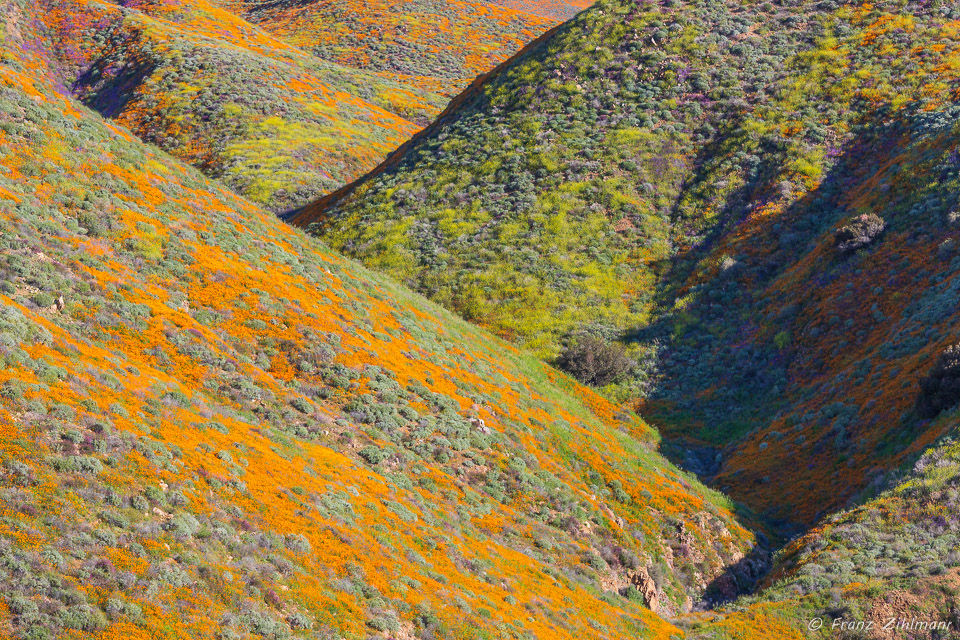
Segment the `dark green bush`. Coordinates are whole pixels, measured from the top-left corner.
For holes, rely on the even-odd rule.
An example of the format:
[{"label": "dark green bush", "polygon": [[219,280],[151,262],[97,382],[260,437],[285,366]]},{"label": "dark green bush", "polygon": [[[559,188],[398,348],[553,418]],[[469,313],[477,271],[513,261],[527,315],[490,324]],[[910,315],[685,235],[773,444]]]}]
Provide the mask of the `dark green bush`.
[{"label": "dark green bush", "polygon": [[921,391],[916,402],[917,413],[923,418],[933,418],[944,410],[954,407],[960,400],[960,344],[949,346],[942,352],[929,374],[920,381]]},{"label": "dark green bush", "polygon": [[35,294],[30,298],[32,302],[39,307],[43,308],[47,308],[53,306],[55,301],[52,296],[44,292],[39,293]]},{"label": "dark green bush", "polygon": [[582,337],[566,347],[556,362],[557,366],[570,374],[582,383],[595,386],[604,386],[615,382],[632,369],[633,362],[626,354],[622,345],[605,341],[594,337]]}]

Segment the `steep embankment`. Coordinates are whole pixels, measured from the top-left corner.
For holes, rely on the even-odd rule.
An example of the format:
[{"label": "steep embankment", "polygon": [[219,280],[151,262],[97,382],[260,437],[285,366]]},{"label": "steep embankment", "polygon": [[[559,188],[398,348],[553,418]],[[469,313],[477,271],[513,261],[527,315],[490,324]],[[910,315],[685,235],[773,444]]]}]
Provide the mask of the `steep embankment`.
[{"label": "steep embankment", "polygon": [[[949,4],[921,2],[843,4],[830,2],[641,4],[609,1],[594,6],[484,83],[435,129],[420,137],[390,166],[323,207],[307,207],[299,219],[330,244],[406,282],[467,317],[551,358],[585,334],[627,342],[637,365],[611,392],[648,398],[642,409],[678,441],[669,451],[701,470],[717,474],[716,483],[786,526],[810,526],[820,515],[837,510],[941,436],[952,422],[914,413],[922,378],[948,343],[960,341],[948,302],[957,276],[954,256],[957,197],[955,104],[960,71],[960,10]],[[884,232],[849,252],[834,242],[834,231],[869,213],[883,219]]]},{"label": "steep embankment", "polygon": [[661,612],[681,611],[728,564],[754,567],[761,554],[733,514],[733,505],[668,464],[655,451],[655,434],[645,424],[521,352],[341,257],[65,96],[49,45],[33,27],[37,6],[23,0],[5,5],[0,72],[0,294],[0,629],[16,637],[348,637],[666,638],[677,630],[643,606],[644,600]]}]

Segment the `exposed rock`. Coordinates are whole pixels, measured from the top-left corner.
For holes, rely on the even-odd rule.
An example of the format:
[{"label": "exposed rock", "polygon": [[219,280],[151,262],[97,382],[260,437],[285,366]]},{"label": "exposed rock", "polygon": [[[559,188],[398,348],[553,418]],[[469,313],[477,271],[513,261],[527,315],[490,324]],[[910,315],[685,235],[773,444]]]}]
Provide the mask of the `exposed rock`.
[{"label": "exposed rock", "polygon": [[677,526],[677,539],[679,546],[677,550],[679,555],[690,560],[694,563],[698,563],[702,561],[704,556],[693,533],[687,527],[687,526],[682,520]]},{"label": "exposed rock", "polygon": [[632,586],[639,591],[644,601],[648,608],[655,612],[659,611],[659,598],[656,584],[650,575],[646,567],[641,567],[630,578]]},{"label": "exposed rock", "polygon": [[733,576],[729,573],[725,573],[717,578],[711,585],[715,591],[715,596],[722,602],[730,601],[736,598],[740,592],[739,586]]}]

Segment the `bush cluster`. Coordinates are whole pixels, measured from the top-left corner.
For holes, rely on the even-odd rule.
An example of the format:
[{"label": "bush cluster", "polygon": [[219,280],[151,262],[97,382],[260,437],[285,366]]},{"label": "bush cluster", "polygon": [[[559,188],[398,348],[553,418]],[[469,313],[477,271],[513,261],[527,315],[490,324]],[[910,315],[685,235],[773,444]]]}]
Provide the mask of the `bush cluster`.
[{"label": "bush cluster", "polygon": [[834,233],[834,242],[838,250],[842,253],[851,253],[872,243],[884,230],[886,226],[885,221],[876,214],[868,213],[856,217],[848,224],[836,229]]},{"label": "bush cluster", "polygon": [[561,354],[556,364],[559,368],[569,373],[582,383],[600,387],[616,382],[630,371],[634,363],[626,354],[622,345],[593,337],[587,336],[575,339]]},{"label": "bush cluster", "polygon": [[928,375],[921,379],[920,384],[921,390],[916,402],[916,410],[921,417],[932,418],[940,413],[957,405],[960,400],[960,345],[950,345],[940,354]]}]

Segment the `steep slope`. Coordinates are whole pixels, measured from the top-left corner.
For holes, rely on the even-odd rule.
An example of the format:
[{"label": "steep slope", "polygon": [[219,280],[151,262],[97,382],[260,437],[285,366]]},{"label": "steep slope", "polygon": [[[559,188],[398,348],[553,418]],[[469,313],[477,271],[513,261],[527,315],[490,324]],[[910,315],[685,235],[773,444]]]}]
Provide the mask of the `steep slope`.
[{"label": "steep slope", "polygon": [[66,87],[89,106],[127,126],[138,135],[221,180],[241,194],[276,211],[287,210],[335,188],[366,171],[419,128],[408,117],[421,118],[435,112],[435,98],[424,99],[399,84],[315,59],[276,39],[231,14],[205,2],[125,2],[120,4],[95,0],[44,1],[37,17],[47,28]]},{"label": "steep slope", "polygon": [[462,105],[393,161],[394,167],[366,181],[326,210],[308,206],[294,220],[299,224],[318,223],[317,231],[336,247],[402,279],[463,314],[553,358],[568,335],[583,330],[605,334],[641,325],[650,316],[660,265],[670,258],[674,241],[671,217],[695,165],[696,153],[718,138],[715,128],[749,105],[763,100],[768,87],[786,75],[784,62],[817,32],[796,18],[804,7],[786,6],[768,12],[755,3],[684,3],[665,8],[656,3],[609,1],[594,6],[491,78]]},{"label": "steep slope", "polygon": [[482,0],[354,0],[350,2],[332,2],[325,0],[262,2],[254,0],[219,0],[221,4],[287,42],[322,59],[353,68],[370,71],[416,88],[453,96],[476,76],[488,71],[521,48],[526,43],[575,12],[563,3],[545,6],[546,14],[537,15],[538,4],[511,8]]},{"label": "steep slope", "polygon": [[[638,363],[616,393],[647,396],[642,410],[670,435],[670,453],[788,528],[809,526],[821,515],[846,506],[867,487],[941,436],[949,424],[913,412],[923,378],[945,346],[960,341],[948,303],[956,275],[954,217],[957,210],[955,103],[960,70],[960,10],[947,3],[902,2],[844,5],[832,2],[639,4],[609,1],[596,5],[492,78],[376,173],[294,218],[338,248],[409,283],[467,317],[552,358],[582,334],[627,340]],[[883,218],[886,231],[857,251],[843,251],[834,241],[834,231],[869,213]]]},{"label": "steep slope", "polygon": [[521,352],[342,258],[65,96],[50,51],[32,27],[38,6],[19,0],[4,7],[0,72],[0,573],[0,629],[12,637],[297,637],[544,638],[668,637],[677,630],[643,606],[643,601],[666,613],[685,610],[713,577],[738,560],[756,569],[763,552],[733,516],[733,505],[658,457],[655,434],[645,424]]}]

